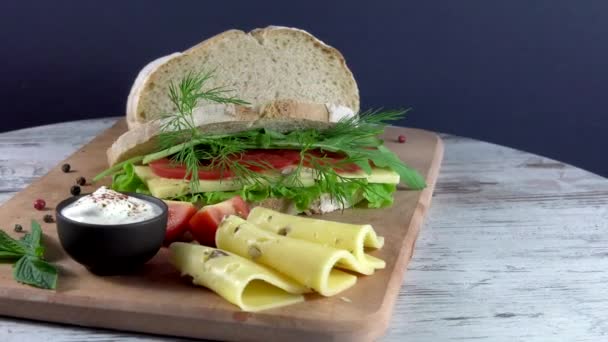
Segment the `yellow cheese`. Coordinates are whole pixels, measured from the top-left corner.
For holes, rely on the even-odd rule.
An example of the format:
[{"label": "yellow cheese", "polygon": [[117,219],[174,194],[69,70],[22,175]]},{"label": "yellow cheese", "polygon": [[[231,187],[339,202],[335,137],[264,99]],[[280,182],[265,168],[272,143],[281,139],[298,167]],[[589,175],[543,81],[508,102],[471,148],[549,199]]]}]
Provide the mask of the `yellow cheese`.
[{"label": "yellow cheese", "polygon": [[[265,230],[292,238],[305,240],[339,249],[343,249],[351,252],[360,264],[359,268],[370,268],[377,269],[385,267],[385,262],[381,259],[365,254],[365,247],[378,249],[383,246],[384,239],[376,234],[372,226],[368,224],[360,225],[329,221],[285,214],[261,207],[254,207],[246,220]],[[339,265],[347,269],[347,265]]]},{"label": "yellow cheese", "polygon": [[[189,180],[165,178],[155,175],[149,167],[145,166],[135,166],[134,170],[137,175],[147,186],[153,196],[160,198],[168,198],[181,196],[190,193]],[[199,188],[201,192],[224,191],[231,191],[239,189],[243,187],[237,182],[230,180],[199,180]]]},{"label": "yellow cheese", "polygon": [[302,294],[310,290],[291,279],[268,268],[234,254],[209,247],[187,243],[176,242],[170,245],[171,254],[170,259],[183,275],[191,275],[194,284],[206,287],[214,291],[228,301],[236,305],[245,311],[258,311],[292,304],[304,301]]},{"label": "yellow cheese", "polygon": [[358,263],[351,254],[345,251],[302,240],[285,237],[266,231],[236,216],[231,215],[222,222],[216,233],[216,245],[220,248],[250,259],[274,269],[294,279],[324,296],[331,296],[349,288],[356,283],[356,276],[337,269],[336,268],[337,263],[346,264],[353,267]]},{"label": "yellow cheese", "polygon": [[[161,177],[154,174],[149,166],[135,166],[134,170],[137,175],[146,185],[153,196],[160,198],[171,198],[189,194],[191,191],[188,180],[167,178]],[[242,184],[232,179],[225,179],[221,180],[199,180],[199,192],[230,191],[238,190],[242,188]],[[305,187],[311,186],[315,183],[312,174],[303,172],[297,185]],[[272,176],[269,176],[268,180],[272,181]]]},{"label": "yellow cheese", "polygon": [[[189,194],[191,189],[187,180],[179,179],[166,178],[158,176],[147,166],[135,166],[134,170],[137,175],[147,186],[153,196],[160,198],[171,198]],[[356,172],[340,173],[343,178],[364,178],[370,183],[399,184],[399,175],[395,172],[391,170],[378,168],[373,168],[371,174],[367,174],[361,170]],[[199,192],[230,191],[238,190],[242,188],[242,184],[232,179],[225,179],[221,180],[199,180]],[[299,176],[299,181],[296,186],[308,187],[314,185],[316,173],[311,169],[303,168]],[[272,177],[280,177],[277,175],[269,175],[268,181],[272,181]]]},{"label": "yellow cheese", "polygon": [[379,168],[373,168],[371,173],[367,174],[362,170],[357,171],[353,172],[344,173],[340,173],[340,176],[347,178],[365,178],[369,183],[384,184],[399,184],[400,180],[399,174],[394,171],[389,169]]}]

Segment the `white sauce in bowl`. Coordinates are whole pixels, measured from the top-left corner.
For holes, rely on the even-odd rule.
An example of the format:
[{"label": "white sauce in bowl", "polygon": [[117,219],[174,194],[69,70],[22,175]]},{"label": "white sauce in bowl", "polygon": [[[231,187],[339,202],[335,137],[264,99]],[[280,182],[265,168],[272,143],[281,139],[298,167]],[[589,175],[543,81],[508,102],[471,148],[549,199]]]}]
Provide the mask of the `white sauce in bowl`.
[{"label": "white sauce in bowl", "polygon": [[93,193],[82,197],[64,208],[61,212],[63,216],[71,220],[83,223],[106,225],[126,224],[140,222],[159,216],[162,212],[162,208],[154,203],[120,193],[107,188],[105,186],[100,188]]}]

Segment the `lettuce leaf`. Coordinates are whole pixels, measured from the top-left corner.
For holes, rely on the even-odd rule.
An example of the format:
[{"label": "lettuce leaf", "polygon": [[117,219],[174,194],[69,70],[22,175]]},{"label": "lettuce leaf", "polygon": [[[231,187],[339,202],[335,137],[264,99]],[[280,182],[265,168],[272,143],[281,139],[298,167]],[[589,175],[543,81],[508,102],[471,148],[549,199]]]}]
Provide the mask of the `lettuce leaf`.
[{"label": "lettuce leaf", "polygon": [[131,163],[125,163],[121,171],[113,175],[111,189],[122,192],[135,192],[139,193],[150,194],[149,190],[145,184],[137,175],[134,170],[134,165]]},{"label": "lettuce leaf", "polygon": [[393,194],[396,190],[396,184],[367,184],[370,186],[362,192],[363,197],[367,200],[367,204],[369,208],[379,208],[388,207],[392,205],[394,200]]}]

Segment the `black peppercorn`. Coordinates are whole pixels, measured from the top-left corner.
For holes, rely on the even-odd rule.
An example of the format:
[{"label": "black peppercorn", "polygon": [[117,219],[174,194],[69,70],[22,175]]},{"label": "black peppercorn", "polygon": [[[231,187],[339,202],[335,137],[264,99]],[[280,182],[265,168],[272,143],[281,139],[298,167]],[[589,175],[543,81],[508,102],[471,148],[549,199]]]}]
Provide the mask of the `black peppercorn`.
[{"label": "black peppercorn", "polygon": [[54,219],[52,215],[50,214],[46,214],[45,216],[44,214],[43,221],[46,223],[53,223],[54,221]]},{"label": "black peppercorn", "polygon": [[18,224],[15,224],[14,229],[15,232],[22,232],[23,230],[23,229],[22,225]]},{"label": "black peppercorn", "polygon": [[71,172],[70,171],[71,167],[70,164],[66,164],[68,163],[61,165],[61,170],[65,173]]},{"label": "black peppercorn", "polygon": [[81,189],[80,186],[75,185],[70,188],[70,193],[74,196],[76,196],[80,194],[81,193]]},{"label": "black peppercorn", "polygon": [[83,177],[78,177],[76,181],[76,185],[77,184],[80,186],[84,186],[86,183],[86,179]]}]

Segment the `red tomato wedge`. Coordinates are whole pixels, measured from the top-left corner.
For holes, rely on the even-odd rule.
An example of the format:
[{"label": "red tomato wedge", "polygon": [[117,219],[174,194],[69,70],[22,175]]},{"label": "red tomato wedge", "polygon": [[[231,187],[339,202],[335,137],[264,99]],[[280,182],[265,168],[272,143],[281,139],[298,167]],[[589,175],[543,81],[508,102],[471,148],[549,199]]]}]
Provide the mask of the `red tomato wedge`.
[{"label": "red tomato wedge", "polygon": [[183,235],[189,228],[189,221],[193,215],[195,215],[197,211],[196,207],[192,204],[187,202],[171,201],[165,201],[168,207],[168,219],[166,232],[164,242],[165,246],[173,242],[180,240]]},{"label": "red tomato wedge", "polygon": [[215,247],[215,236],[218,226],[224,218],[230,215],[236,215],[246,219],[249,213],[249,208],[246,202],[239,196],[236,196],[228,200],[212,205],[208,205],[201,208],[189,221],[190,231],[194,238],[202,245],[213,247]]}]

